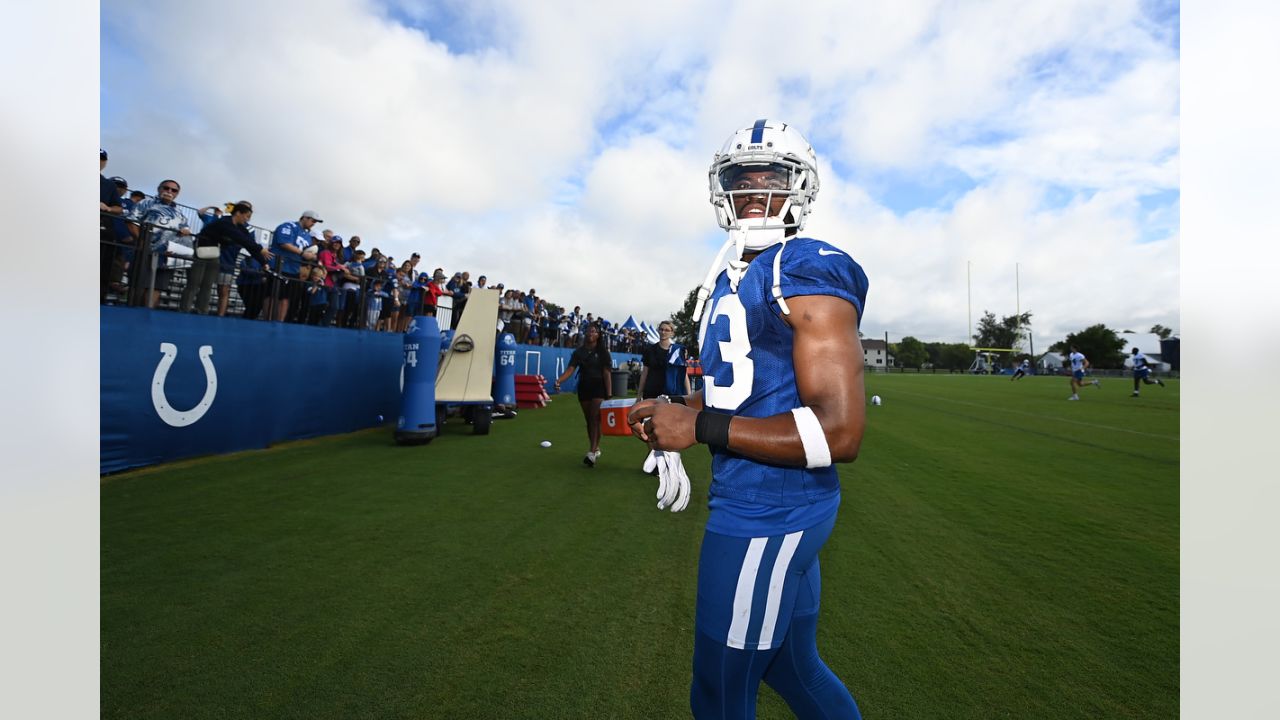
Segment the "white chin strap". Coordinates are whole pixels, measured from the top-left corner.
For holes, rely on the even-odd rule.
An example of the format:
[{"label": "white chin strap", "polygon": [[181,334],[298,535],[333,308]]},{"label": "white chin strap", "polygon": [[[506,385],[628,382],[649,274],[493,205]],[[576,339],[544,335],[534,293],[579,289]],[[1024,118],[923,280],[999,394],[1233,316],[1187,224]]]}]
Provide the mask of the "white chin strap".
[{"label": "white chin strap", "polygon": [[787,239],[785,227],[758,227],[765,223],[765,219],[743,221],[728,230],[729,237],[713,261],[704,280],[698,291],[693,317],[699,319],[699,346],[704,343],[706,318],[702,315],[705,304],[714,287],[715,280],[730,248],[734,249],[736,257],[728,259],[727,272],[731,292],[736,293],[740,281],[750,264],[741,259],[746,251],[758,252],[780,243],[784,246],[775,256],[773,264],[773,283],[770,292],[785,316],[791,312],[780,290],[780,262]]},{"label": "white chin strap", "polygon": [[766,219],[742,220],[728,231],[742,251],[760,252],[784,240],[786,228],[778,225],[769,226]]}]

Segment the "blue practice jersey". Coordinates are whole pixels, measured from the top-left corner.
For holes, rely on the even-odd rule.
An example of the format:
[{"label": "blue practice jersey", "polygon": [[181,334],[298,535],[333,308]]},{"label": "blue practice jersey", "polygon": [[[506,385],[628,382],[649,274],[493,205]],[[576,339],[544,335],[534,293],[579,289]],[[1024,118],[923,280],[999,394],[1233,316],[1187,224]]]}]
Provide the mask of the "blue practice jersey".
[{"label": "blue practice jersey", "polygon": [[[721,272],[709,301],[700,352],[705,384],[704,403],[709,410],[748,417],[765,417],[787,412],[802,405],[793,364],[793,329],[782,320],[782,312],[771,294],[774,256],[783,251],[780,271],[782,296],[829,295],[844,299],[854,305],[861,320],[869,283],[860,265],[842,251],[824,242],[807,238],[797,238],[765,250],[750,263],[735,294],[730,291],[727,273]],[[746,524],[752,524],[750,516],[766,515],[777,521],[787,514],[771,512],[770,508],[803,510],[817,503],[838,502],[840,484],[835,466],[811,469],[767,464],[741,456],[726,449],[713,447],[712,511],[719,500]],[[718,532],[738,533],[722,524],[730,518],[718,518]]]},{"label": "blue practice jersey", "polygon": [[664,393],[670,395],[682,395],[686,394],[685,383],[687,368],[686,352],[684,347],[677,343],[672,343],[667,353],[667,363],[665,368],[664,387]]},{"label": "blue practice jersey", "polygon": [[283,223],[276,228],[272,237],[272,252],[279,257],[279,268],[281,272],[291,276],[296,276],[300,273],[301,261],[301,256],[280,248],[285,245],[295,246],[300,251],[305,250],[311,243],[311,235],[309,231],[303,229],[299,223],[295,221]]}]

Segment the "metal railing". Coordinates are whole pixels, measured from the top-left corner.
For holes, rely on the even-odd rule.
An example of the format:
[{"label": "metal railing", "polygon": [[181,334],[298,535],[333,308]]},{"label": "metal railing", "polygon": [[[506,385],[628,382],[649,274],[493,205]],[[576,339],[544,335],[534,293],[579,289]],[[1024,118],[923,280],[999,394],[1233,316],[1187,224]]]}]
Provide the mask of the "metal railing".
[{"label": "metal railing", "polygon": [[[191,234],[181,239],[173,230],[102,212],[100,225],[102,264],[100,303],[181,311],[198,234],[205,224],[195,208],[174,203],[174,207],[184,217]],[[283,258],[276,251],[270,267],[260,270],[243,262],[243,250],[235,255],[229,268],[221,264],[207,313],[252,319],[277,320],[298,323],[311,323],[311,288],[302,277],[285,277],[280,271]],[[384,312],[382,308],[395,303],[385,284],[391,277],[377,278],[365,275],[353,281],[354,289],[325,290],[325,305],[340,303],[343,309],[330,311],[314,319],[318,325],[403,331],[408,322],[408,288],[400,288],[400,310]],[[505,331],[516,332],[518,322],[529,343],[559,348],[576,346],[581,338],[558,318],[530,317],[530,326],[523,326],[524,314],[511,320]],[[443,329],[453,326],[453,296],[443,295],[438,298],[438,307],[423,306],[419,310],[437,313],[437,321]],[[608,339],[613,352],[640,352],[644,343],[627,342],[611,333]],[[272,230],[248,224],[247,228],[261,246],[271,248]],[[169,242],[154,253],[151,246],[159,233],[167,233]],[[321,264],[313,260],[301,259],[299,265],[307,275]],[[290,306],[281,318],[282,299],[289,298]],[[130,227],[137,228],[136,236],[121,229]],[[538,328],[536,339],[529,331]],[[335,284],[348,284],[345,277]]]},{"label": "metal railing", "polygon": [[[247,318],[360,329],[402,331],[408,320],[408,288],[400,288],[400,309],[396,311],[394,291],[386,286],[391,277],[345,273],[331,285],[311,279],[313,271],[322,266],[312,259],[300,259],[298,276],[287,276],[281,272],[282,258],[277,252],[268,268],[242,261],[247,256],[240,250],[230,268],[221,264],[216,284],[220,293],[210,298],[211,307],[203,308],[206,313],[231,315]],[[181,238],[173,230],[104,213],[100,225],[102,276],[101,299],[104,304],[181,311],[194,254],[195,234]],[[417,312],[436,315],[443,328],[452,323],[453,297],[444,294],[434,306],[424,302]],[[269,248],[270,232],[250,226],[260,245]],[[138,229],[136,237],[121,240],[118,222]],[[156,243],[160,234],[167,235],[165,244]],[[198,300],[187,298],[193,311]],[[312,302],[322,292],[324,303]],[[312,311],[323,303],[325,309],[318,313]],[[284,306],[286,297],[292,307]]]}]

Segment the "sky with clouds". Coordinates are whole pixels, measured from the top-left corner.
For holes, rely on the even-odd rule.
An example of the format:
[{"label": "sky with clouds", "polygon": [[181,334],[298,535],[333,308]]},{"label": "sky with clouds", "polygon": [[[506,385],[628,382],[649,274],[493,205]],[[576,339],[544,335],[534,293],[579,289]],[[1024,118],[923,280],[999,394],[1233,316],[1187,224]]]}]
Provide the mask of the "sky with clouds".
[{"label": "sky with clouds", "polygon": [[611,319],[661,320],[680,308],[724,239],[708,202],[707,171],[712,155],[733,131],[767,116],[803,130],[818,154],[821,188],[804,234],[841,246],[864,266],[871,283],[862,329],[867,336],[961,342],[986,309],[1000,316],[1030,311],[1036,350],[1095,323],[1142,333],[1155,324],[1179,328],[1179,5],[1161,0],[813,1],[801,3],[658,0],[611,9],[609,3],[502,0],[327,0],[204,4],[139,1],[103,3],[101,11],[101,143],[112,155],[107,171],[149,191],[166,176],[182,182],[181,203],[198,206],[245,198],[255,202],[254,224],[271,227],[315,208],[330,229],[401,259],[418,250],[427,269],[466,270]]}]

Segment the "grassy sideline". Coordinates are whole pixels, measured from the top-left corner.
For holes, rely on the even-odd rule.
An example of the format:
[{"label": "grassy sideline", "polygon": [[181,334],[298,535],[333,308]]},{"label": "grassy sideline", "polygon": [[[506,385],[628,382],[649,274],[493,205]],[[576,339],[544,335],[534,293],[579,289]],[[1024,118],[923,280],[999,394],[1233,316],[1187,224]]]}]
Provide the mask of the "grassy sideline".
[{"label": "grassy sideline", "polygon": [[[706,513],[709,456],[698,448],[684,454],[695,492],[687,512],[673,515],[654,508],[655,481],[638,470],[646,449],[630,438],[606,438],[599,468],[585,469],[582,417],[573,396],[561,395],[546,409],[525,411],[479,438],[455,420],[428,447],[395,448],[389,427],[104,477],[101,487],[101,705],[103,718],[686,718],[698,546]],[[883,396],[885,405],[871,408],[860,459],[841,468],[845,497],[835,531],[821,555],[824,599],[818,639],[825,659],[850,688],[867,718],[1167,718],[1179,715],[1178,382],[1129,398],[1129,380],[1107,380],[1068,403],[1065,378],[871,375],[866,392]],[[763,689],[759,718],[791,717],[783,702]]]}]

